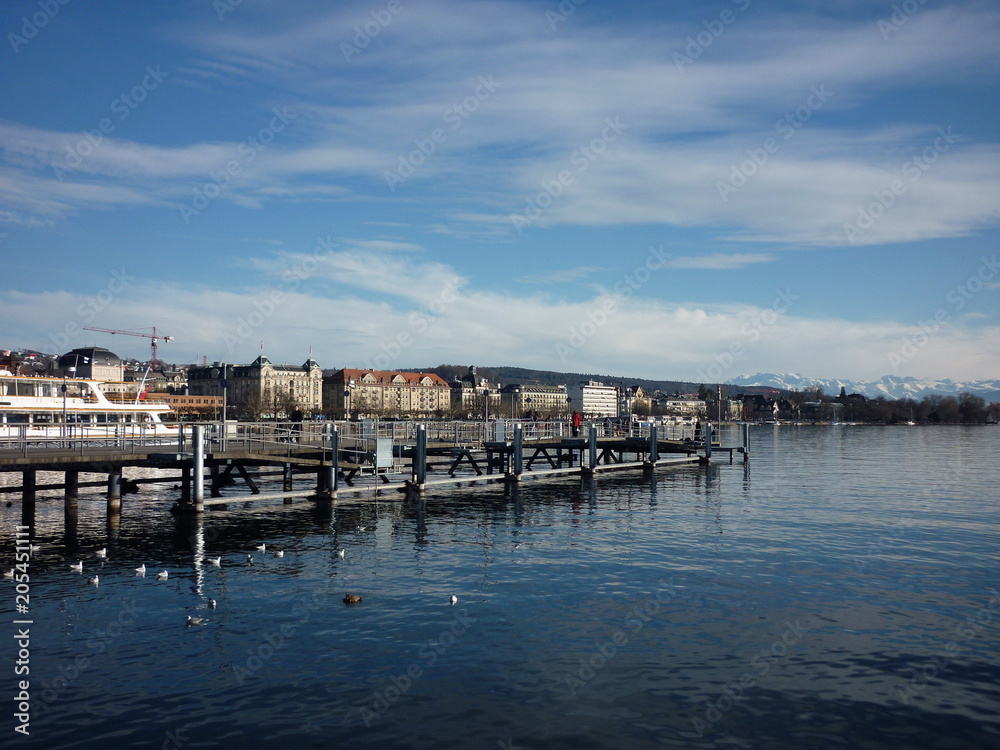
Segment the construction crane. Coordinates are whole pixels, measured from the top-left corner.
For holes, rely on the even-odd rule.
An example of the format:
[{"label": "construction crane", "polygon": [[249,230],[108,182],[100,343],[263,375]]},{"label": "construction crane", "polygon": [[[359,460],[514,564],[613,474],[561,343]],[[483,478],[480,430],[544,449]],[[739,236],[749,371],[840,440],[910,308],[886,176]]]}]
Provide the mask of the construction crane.
[{"label": "construction crane", "polygon": [[140,330],[123,330],[84,326],[83,330],[103,332],[113,334],[119,334],[143,337],[151,339],[151,367],[155,368],[158,364],[157,355],[157,348],[158,340],[162,339],[165,343],[170,341],[175,337],[158,334],[156,327],[151,328],[152,333],[147,333]]}]

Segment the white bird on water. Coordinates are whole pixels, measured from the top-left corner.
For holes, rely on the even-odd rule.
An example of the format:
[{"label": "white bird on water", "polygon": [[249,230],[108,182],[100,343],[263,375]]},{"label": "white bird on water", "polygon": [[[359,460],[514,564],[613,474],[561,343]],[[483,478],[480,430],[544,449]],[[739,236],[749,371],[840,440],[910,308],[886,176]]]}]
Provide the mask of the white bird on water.
[{"label": "white bird on water", "polygon": [[215,599],[209,599],[209,600],[208,604],[210,608],[215,609],[217,605],[217,603]]},{"label": "white bird on water", "polygon": [[247,557],[247,565],[253,565],[253,559],[252,555],[248,554]]},{"label": "white bird on water", "polygon": [[139,567],[135,569],[136,574],[142,576],[144,576],[146,571],[146,567],[143,562]]},{"label": "white bird on water", "polygon": [[457,595],[452,595],[450,601],[451,605],[455,605],[457,603],[458,599]]},{"label": "white bird on water", "polygon": [[187,615],[187,626],[195,626],[204,624],[205,620],[204,618],[198,618]]},{"label": "white bird on water", "polygon": [[262,552],[266,551],[266,543],[262,543],[262,544],[256,547],[257,550]]},{"label": "white bird on water", "polygon": [[5,572],[4,571],[3,577],[6,579],[13,579],[15,571],[15,570],[16,569],[12,568],[11,569]]},{"label": "white bird on water", "polygon": [[284,556],[284,552],[283,550],[279,550],[274,552],[275,556],[280,558]]},{"label": "white bird on water", "polygon": [[89,583],[90,583],[96,586],[99,585],[99,576],[95,575],[93,578],[89,578]]},{"label": "white bird on water", "polygon": [[345,551],[344,549],[340,549],[337,553],[338,557],[343,558],[345,557]]},{"label": "white bird on water", "polygon": [[107,548],[103,548],[95,552],[96,557],[101,558],[106,558],[107,556]]},{"label": "white bird on water", "polygon": [[169,575],[168,571],[165,570],[157,574],[157,578],[161,580],[163,580],[168,579]]},{"label": "white bird on water", "polygon": [[83,564],[81,560],[78,563],[70,565],[70,569],[75,572],[82,572],[83,568]]},{"label": "white bird on water", "polygon": [[221,567],[221,557],[216,557],[212,558],[206,558],[206,562],[210,563],[213,566],[217,567]]}]

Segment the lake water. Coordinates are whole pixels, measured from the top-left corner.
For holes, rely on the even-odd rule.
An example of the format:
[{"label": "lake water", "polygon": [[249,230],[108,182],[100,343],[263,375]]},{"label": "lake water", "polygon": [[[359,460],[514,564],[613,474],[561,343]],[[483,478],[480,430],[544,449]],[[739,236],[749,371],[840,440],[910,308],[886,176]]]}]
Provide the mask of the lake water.
[{"label": "lake water", "polygon": [[[177,492],[166,488],[126,497],[119,529],[109,531],[100,494],[81,496],[76,538],[64,537],[62,499],[38,500],[34,541],[42,547],[31,563],[30,690],[33,712],[28,739],[14,731],[16,645],[10,636],[1,650],[5,704],[0,746],[59,748],[672,748],[986,748],[1000,745],[1000,428],[927,427],[753,427],[751,462],[661,470],[650,480],[637,473],[603,475],[590,485],[571,479],[525,481],[513,496],[496,484],[429,490],[424,513],[396,498],[349,499],[332,508],[279,502],[208,512],[200,525],[166,512]],[[1,508],[3,569],[11,567],[20,507]],[[193,564],[200,538],[207,556],[222,556],[221,568]],[[13,584],[4,580],[7,621],[16,620]],[[201,626],[185,627],[186,615],[207,618]],[[364,596],[360,604],[343,604],[347,592]],[[93,553],[104,546],[110,553],[103,563]],[[83,575],[68,568],[82,558]]]}]

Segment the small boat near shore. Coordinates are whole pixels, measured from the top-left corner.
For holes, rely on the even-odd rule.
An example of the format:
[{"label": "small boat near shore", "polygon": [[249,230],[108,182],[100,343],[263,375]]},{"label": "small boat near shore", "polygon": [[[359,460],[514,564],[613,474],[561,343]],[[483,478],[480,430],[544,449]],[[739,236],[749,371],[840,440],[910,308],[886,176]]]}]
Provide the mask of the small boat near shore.
[{"label": "small boat near shore", "polygon": [[98,437],[109,436],[154,436],[177,437],[179,427],[163,423],[163,416],[170,412],[170,407],[165,403],[138,396],[125,396],[119,393],[105,393],[106,382],[79,378],[54,378],[14,375],[7,370],[0,370],[0,438]]}]

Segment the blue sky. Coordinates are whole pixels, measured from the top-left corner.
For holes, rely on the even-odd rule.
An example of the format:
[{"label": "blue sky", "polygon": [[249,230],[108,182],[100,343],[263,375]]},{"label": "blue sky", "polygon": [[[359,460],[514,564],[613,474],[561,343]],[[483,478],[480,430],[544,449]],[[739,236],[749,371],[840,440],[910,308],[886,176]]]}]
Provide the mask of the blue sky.
[{"label": "blue sky", "polygon": [[83,331],[83,326],[158,330],[176,337],[159,351],[167,361],[249,361],[263,351],[275,361],[302,362],[311,350],[323,367],[405,367],[476,363],[715,382],[756,370],[859,379],[889,374],[974,379],[1000,377],[1000,132],[1000,8],[990,2],[569,2],[414,0],[330,3],[211,0],[148,3],[10,0],[0,12],[0,345],[53,351],[97,343],[126,356],[146,356],[144,339]]}]

